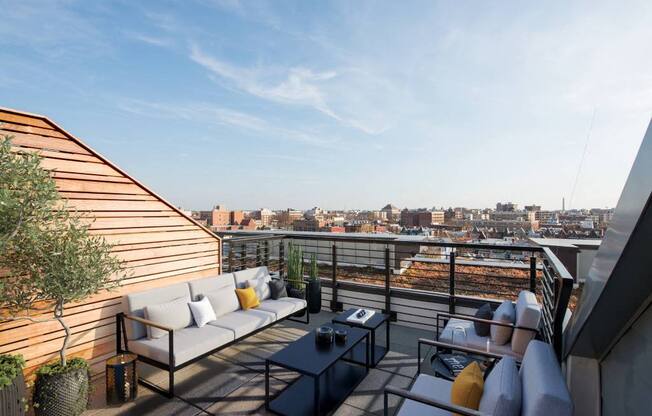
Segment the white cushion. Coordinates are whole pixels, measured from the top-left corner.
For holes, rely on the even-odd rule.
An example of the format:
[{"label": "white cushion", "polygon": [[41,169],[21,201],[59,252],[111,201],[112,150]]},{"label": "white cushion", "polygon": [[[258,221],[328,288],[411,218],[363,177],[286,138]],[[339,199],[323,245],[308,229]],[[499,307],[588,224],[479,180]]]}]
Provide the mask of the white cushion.
[{"label": "white cushion", "polygon": [[238,288],[245,288],[247,280],[259,278],[266,278],[268,282],[271,279],[270,274],[266,266],[262,266],[260,267],[256,267],[234,272],[235,279],[235,283]]},{"label": "white cushion", "polygon": [[209,322],[209,325],[226,329],[232,331],[235,337],[238,338],[248,334],[257,329],[267,325],[275,321],[275,316],[273,313],[255,309],[243,310],[228,313],[217,318],[216,320]]},{"label": "white cushion", "polygon": [[[505,301],[495,310],[492,321],[497,322],[509,323],[514,324],[515,320],[515,311],[513,303],[509,301]],[[490,330],[491,340],[498,345],[503,345],[509,342],[514,328],[511,327],[495,325],[491,325]]]},{"label": "white cushion", "polygon": [[[457,345],[486,351],[486,343],[488,339],[490,343],[489,351],[493,353],[512,356],[519,360],[523,357],[513,351],[510,344],[498,345],[493,342],[489,337],[483,337],[476,334],[473,323],[470,321],[456,318],[452,318],[448,322],[444,329],[440,334],[438,340]],[[453,335],[454,328],[458,327],[464,328],[465,334],[464,340],[460,338],[456,332],[454,338]]]},{"label": "white cushion", "polygon": [[202,295],[208,292],[213,292],[228,287],[235,289],[235,283],[234,276],[231,272],[206,278],[189,281],[188,284],[192,299],[196,301],[201,299]]},{"label": "white cushion", "polygon": [[[541,309],[537,301],[536,297],[532,292],[524,290],[520,292],[515,306],[516,326],[527,328],[538,329],[539,323],[541,316]],[[515,328],[512,337],[511,346],[514,351],[520,354],[524,354],[529,341],[535,338],[536,332]]]},{"label": "white cushion", "polygon": [[240,309],[240,305],[234,288],[227,287],[214,291],[205,293],[204,296],[209,300],[217,318],[223,315]]},{"label": "white cushion", "polygon": [[[429,398],[450,404],[452,382],[424,374],[420,374],[415,381],[413,385],[410,389],[411,392],[425,396]],[[411,400],[405,400],[396,416],[450,416],[452,413],[436,407],[430,406]]]},{"label": "white cushion", "polygon": [[263,300],[271,298],[271,290],[269,286],[269,282],[272,278],[268,276],[266,277],[261,277],[253,279],[246,280],[246,287],[250,287],[254,289],[259,300]]},{"label": "white cushion", "polygon": [[268,299],[261,302],[257,309],[274,313],[277,320],[285,317],[306,307],[307,303],[304,299],[301,299],[286,297],[275,300]]},{"label": "white cushion", "polygon": [[[168,302],[181,297],[187,297],[190,302],[190,291],[187,283],[180,283],[172,285],[134,293],[127,294],[123,299],[123,310],[126,314],[135,316],[145,318],[145,306],[154,305]],[[127,337],[129,340],[142,338],[148,335],[147,327],[142,323],[131,320],[125,320],[126,325]]]},{"label": "white cushion", "polygon": [[520,375],[522,387],[522,406],[521,415],[526,416],[571,416],[574,412],[571,398],[554,351],[551,345],[537,340],[529,341],[520,369]]},{"label": "white cushion", "polygon": [[[145,308],[146,319],[174,330],[185,328],[193,324],[193,318],[188,304],[190,300],[189,296],[184,296],[172,301],[156,305],[150,305]],[[168,334],[168,332],[152,326],[147,326],[148,334],[149,339],[158,338]]]},{"label": "white cushion", "polygon": [[202,300],[188,303],[190,309],[195,322],[197,326],[201,328],[209,322],[216,319],[215,313],[207,297],[203,297]]},{"label": "white cushion", "polygon": [[519,416],[521,409],[521,382],[515,360],[511,357],[504,357],[496,364],[489,374],[485,381],[482,395],[478,410],[488,415],[501,416]]},{"label": "white cushion", "polygon": [[[201,355],[217,348],[234,340],[233,332],[225,329],[207,325],[201,328],[194,326],[175,331],[173,336],[174,348],[174,352],[173,356],[175,365],[180,365]],[[168,364],[169,358],[168,354],[169,342],[168,335],[155,339],[141,339],[127,342],[130,351],[166,364]]]}]

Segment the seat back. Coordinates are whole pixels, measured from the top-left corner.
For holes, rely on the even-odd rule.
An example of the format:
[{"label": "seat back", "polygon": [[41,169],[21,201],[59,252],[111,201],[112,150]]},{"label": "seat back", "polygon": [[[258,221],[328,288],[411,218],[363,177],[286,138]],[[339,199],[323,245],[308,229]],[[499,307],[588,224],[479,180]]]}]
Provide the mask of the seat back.
[{"label": "seat back", "polygon": [[235,283],[237,288],[244,288],[247,280],[249,280],[261,277],[266,278],[267,281],[271,279],[270,274],[266,266],[261,266],[259,267],[251,268],[235,272]]},{"label": "seat back", "polygon": [[552,345],[536,340],[529,341],[519,372],[522,385],[522,416],[573,416],[573,410],[572,401]]},{"label": "seat back", "polygon": [[216,291],[225,288],[230,288],[234,290],[236,288],[234,275],[231,273],[225,273],[220,275],[194,280],[188,282],[192,299],[195,301],[199,300],[203,294]]},{"label": "seat back", "polygon": [[[127,294],[122,298],[123,310],[126,314],[144,318],[145,316],[145,307],[152,305],[156,305],[172,301],[181,298],[185,298],[189,303],[191,299],[190,291],[188,283],[184,282],[164,287],[156,288],[145,291]],[[146,326],[141,323],[130,320],[125,320],[127,335],[128,340],[138,339],[147,336]]]},{"label": "seat back", "polygon": [[[519,327],[530,328],[537,331],[542,313],[541,308],[537,301],[536,296],[530,291],[524,290],[519,293],[515,306],[516,319],[514,324]],[[536,332],[517,328],[514,330],[511,341],[511,347],[513,352],[523,355],[527,349],[528,343],[535,337]]]}]

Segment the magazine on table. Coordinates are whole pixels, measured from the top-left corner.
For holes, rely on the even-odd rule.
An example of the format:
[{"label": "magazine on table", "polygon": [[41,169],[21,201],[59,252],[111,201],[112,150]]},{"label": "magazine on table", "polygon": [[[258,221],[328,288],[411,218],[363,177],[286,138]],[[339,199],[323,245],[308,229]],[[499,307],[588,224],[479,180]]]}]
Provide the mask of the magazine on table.
[{"label": "magazine on table", "polygon": [[352,323],[363,324],[367,322],[375,313],[375,311],[367,309],[358,309],[346,319],[347,321]]},{"label": "magazine on table", "polygon": [[452,374],[456,376],[467,366],[475,360],[465,355],[457,354],[439,354],[440,359],[444,365]]}]

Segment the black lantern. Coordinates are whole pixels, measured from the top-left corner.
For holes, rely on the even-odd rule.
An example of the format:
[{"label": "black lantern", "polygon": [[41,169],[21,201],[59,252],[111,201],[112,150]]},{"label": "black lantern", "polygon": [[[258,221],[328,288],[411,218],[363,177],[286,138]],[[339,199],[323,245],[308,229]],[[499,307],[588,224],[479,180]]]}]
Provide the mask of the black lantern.
[{"label": "black lantern", "polygon": [[108,405],[119,404],[135,400],[137,396],[137,379],[136,362],[137,356],[134,354],[124,353],[114,356],[106,361],[106,400]]}]

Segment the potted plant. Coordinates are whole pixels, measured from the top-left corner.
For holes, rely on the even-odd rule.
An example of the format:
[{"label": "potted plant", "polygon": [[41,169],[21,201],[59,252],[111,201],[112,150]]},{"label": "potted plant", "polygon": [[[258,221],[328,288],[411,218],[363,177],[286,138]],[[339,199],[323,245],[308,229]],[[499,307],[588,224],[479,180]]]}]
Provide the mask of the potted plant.
[{"label": "potted plant", "polygon": [[0,355],[0,415],[7,416],[21,416],[25,415],[27,409],[26,388],[22,370],[25,364],[24,358],[20,355]]},{"label": "potted plant", "polygon": [[0,268],[7,271],[8,275],[0,280],[0,310],[5,320],[28,320],[34,323],[56,321],[61,325],[64,335],[58,361],[44,366],[36,372],[33,406],[36,415],[78,415],[86,409],[89,389],[88,365],[81,357],[67,361],[66,353],[72,332],[64,317],[66,304],[80,301],[105,289],[110,289],[119,285],[122,263],[111,254],[112,247],[101,237],[88,234],[88,224],[80,214],[68,208],[57,192],[55,183],[48,172],[40,167],[41,155],[29,152],[12,152],[10,137],[5,137],[0,143]]},{"label": "potted plant", "polygon": [[[304,275],[303,252],[300,246],[295,246],[291,241],[288,246],[287,275],[288,289],[288,295],[295,298],[306,299],[306,295],[305,286],[303,281]],[[300,317],[304,315],[306,311],[301,311],[292,316]]]},{"label": "potted plant", "polygon": [[307,293],[309,308],[309,313],[319,313],[321,309],[321,281],[318,275],[318,268],[317,257],[315,253],[311,253],[311,257],[309,273],[309,279],[307,287]]}]

